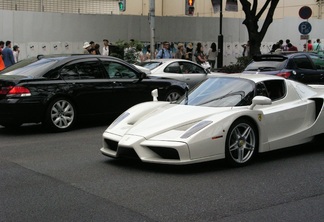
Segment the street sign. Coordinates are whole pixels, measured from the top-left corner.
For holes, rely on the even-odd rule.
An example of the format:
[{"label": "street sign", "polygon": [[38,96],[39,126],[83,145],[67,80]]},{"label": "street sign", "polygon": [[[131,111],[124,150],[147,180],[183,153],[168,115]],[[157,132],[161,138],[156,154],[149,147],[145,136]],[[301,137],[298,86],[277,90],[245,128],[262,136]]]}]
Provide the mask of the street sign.
[{"label": "street sign", "polygon": [[307,6],[304,6],[300,8],[299,12],[299,16],[303,19],[308,19],[310,18],[312,14],[312,10],[311,8]]},{"label": "street sign", "polygon": [[309,35],[301,35],[300,38],[300,40],[308,40],[309,39]]},{"label": "street sign", "polygon": [[300,33],[304,35],[306,35],[310,33],[312,29],[312,27],[310,23],[305,21],[305,22],[300,23],[299,28],[298,28]]}]

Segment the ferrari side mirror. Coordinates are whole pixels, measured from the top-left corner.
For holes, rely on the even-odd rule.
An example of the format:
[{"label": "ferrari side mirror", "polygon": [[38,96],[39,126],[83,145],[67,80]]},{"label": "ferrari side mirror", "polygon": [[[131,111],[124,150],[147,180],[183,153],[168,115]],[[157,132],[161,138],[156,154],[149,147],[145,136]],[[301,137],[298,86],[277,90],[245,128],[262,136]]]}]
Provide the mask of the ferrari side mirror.
[{"label": "ferrari side mirror", "polygon": [[272,100],[270,98],[263,96],[255,96],[252,100],[252,105],[250,106],[250,110],[251,110],[257,105],[270,105],[272,104]]}]

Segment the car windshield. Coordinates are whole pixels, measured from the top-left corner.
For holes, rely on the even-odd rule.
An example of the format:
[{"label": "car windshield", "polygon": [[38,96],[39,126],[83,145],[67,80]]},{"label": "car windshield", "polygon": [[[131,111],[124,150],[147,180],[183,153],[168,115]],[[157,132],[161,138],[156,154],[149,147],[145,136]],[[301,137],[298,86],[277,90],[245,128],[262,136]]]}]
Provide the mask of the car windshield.
[{"label": "car windshield", "polygon": [[245,71],[273,71],[280,70],[284,69],[286,62],[286,60],[282,61],[254,61],[248,65],[245,69]]},{"label": "car windshield", "polygon": [[11,71],[7,71],[1,75],[16,75],[34,77],[38,77],[40,76],[47,70],[59,60],[53,59],[40,59],[42,60],[32,61],[34,62],[24,61],[24,59],[20,65],[20,62],[8,68],[11,68]]},{"label": "car windshield", "polygon": [[196,106],[221,107],[243,106],[251,104],[255,93],[255,83],[252,81],[246,79],[225,77],[219,77],[215,78],[209,78],[204,81],[189,94],[188,97],[184,97],[177,102],[180,104],[184,104]]},{"label": "car windshield", "polygon": [[138,65],[148,69],[151,70],[152,70],[161,65],[163,63],[154,61],[150,61],[148,62],[143,62],[138,64]]}]

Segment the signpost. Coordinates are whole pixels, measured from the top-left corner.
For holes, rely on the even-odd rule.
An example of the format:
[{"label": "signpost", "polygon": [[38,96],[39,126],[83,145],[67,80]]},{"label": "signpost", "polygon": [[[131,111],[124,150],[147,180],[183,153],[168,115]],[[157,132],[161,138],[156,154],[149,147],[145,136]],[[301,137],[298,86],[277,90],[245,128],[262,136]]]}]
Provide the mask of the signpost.
[{"label": "signpost", "polygon": [[[308,45],[307,47],[309,36],[308,34],[311,32],[312,28],[311,24],[307,21],[305,21],[300,23],[298,29],[301,34],[302,34],[300,37],[301,40],[306,40],[306,45],[305,50],[307,51],[308,49]],[[306,19],[307,20],[311,17],[312,13],[312,9],[311,8],[307,6],[302,6],[299,11],[299,15],[302,19]]]}]

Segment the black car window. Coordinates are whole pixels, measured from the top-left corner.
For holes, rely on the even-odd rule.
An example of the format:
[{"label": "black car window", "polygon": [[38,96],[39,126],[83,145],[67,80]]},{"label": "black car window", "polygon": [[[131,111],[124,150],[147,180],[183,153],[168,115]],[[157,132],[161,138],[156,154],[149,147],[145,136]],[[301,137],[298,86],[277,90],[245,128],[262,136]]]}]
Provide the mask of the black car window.
[{"label": "black car window", "polygon": [[245,71],[261,71],[259,72],[266,71],[273,71],[280,70],[284,68],[287,62],[286,60],[280,61],[268,60],[264,61],[265,60],[261,61],[254,61],[248,65],[245,69]]},{"label": "black car window", "polygon": [[100,67],[100,64],[96,61],[89,61],[85,62],[81,62],[76,64],[77,71],[81,79],[102,79],[103,77]]},{"label": "black car window", "polygon": [[28,63],[27,61],[21,64],[19,62],[5,69],[1,72],[1,74],[6,75],[18,75],[22,76],[39,77],[43,75],[50,69],[59,61],[55,59],[42,59],[34,62]]},{"label": "black car window", "polygon": [[178,62],[173,62],[175,63],[172,63],[165,68],[164,71],[166,73],[182,73],[180,66]]},{"label": "black car window", "polygon": [[300,56],[295,56],[294,59],[293,58],[295,64],[297,68],[302,69],[313,69],[312,63],[311,62],[307,57],[306,55],[298,55]]},{"label": "black car window", "polygon": [[77,71],[76,64],[70,64],[72,65],[67,65],[62,68],[60,72],[61,79],[62,78],[66,80],[76,79],[80,79],[79,75]]},{"label": "black car window", "polygon": [[264,81],[263,84],[265,85],[268,95],[269,98],[273,101],[278,100],[282,98],[286,95],[286,91],[285,82],[284,80],[267,80],[269,81]]},{"label": "black car window", "polygon": [[103,64],[106,71],[111,79],[136,79],[137,77],[137,73],[128,67],[122,64],[117,62],[107,61],[103,61]]},{"label": "black car window", "polygon": [[324,57],[323,57],[316,55],[310,55],[310,57],[312,60],[316,68],[317,69],[324,70]]},{"label": "black car window", "polygon": [[183,73],[201,73],[205,74],[206,73],[204,69],[201,67],[193,63],[187,62],[179,62],[182,74]]}]

